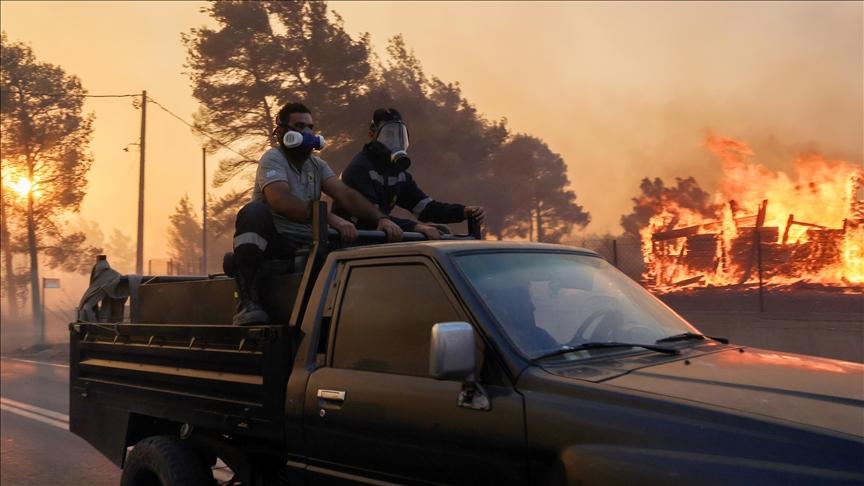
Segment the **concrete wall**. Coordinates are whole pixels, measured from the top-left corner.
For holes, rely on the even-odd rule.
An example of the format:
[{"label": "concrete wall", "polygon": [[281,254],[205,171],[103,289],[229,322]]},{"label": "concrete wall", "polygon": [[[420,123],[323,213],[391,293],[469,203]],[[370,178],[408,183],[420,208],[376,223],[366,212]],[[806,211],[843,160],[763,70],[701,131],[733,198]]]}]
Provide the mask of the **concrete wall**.
[{"label": "concrete wall", "polygon": [[701,331],[708,335],[729,338],[731,343],[787,352],[825,357],[864,363],[864,313],[824,313],[776,312],[704,311],[682,310],[678,311]]}]

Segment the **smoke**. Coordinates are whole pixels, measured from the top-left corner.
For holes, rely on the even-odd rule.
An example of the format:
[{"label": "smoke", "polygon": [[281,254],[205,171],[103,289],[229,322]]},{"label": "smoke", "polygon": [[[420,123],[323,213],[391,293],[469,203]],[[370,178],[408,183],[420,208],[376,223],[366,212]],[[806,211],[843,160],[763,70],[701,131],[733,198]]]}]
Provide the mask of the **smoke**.
[{"label": "smoke", "polygon": [[[860,2],[571,2],[468,2],[443,4],[430,2],[329,2],[353,36],[367,32],[382,59],[386,39],[401,32],[429,74],[448,82],[459,82],[464,95],[491,120],[506,117],[513,132],[537,135],[565,159],[578,200],[593,216],[587,232],[620,232],[619,217],[629,211],[643,177],[659,177],[671,184],[678,177],[695,176],[701,187],[712,193],[720,179],[720,165],[701,144],[709,132],[747,141],[760,163],[773,170],[788,170],[801,153],[817,153],[861,166],[864,134],[864,5]],[[135,93],[145,88],[177,113],[188,114],[196,109],[182,68],[186,55],[177,35],[209,21],[195,2],[59,3],[2,2],[2,27],[13,38],[31,42],[39,57],[78,74],[93,93]],[[90,182],[91,192],[82,210],[89,219],[108,222],[127,233],[134,234],[137,154],[120,152],[122,146],[138,137],[138,112],[115,100],[98,99],[88,102],[98,113],[93,147],[96,157]],[[200,142],[159,110],[149,113],[148,182],[158,181],[148,200],[146,258],[163,255],[166,221],[178,199],[200,175]],[[434,164],[435,160],[415,160],[416,164]]]},{"label": "smoke", "polygon": [[429,72],[446,80],[459,80],[465,95],[490,117],[505,116],[513,129],[540,137],[565,158],[579,200],[593,215],[588,232],[618,231],[619,216],[627,211],[643,177],[696,177],[702,187],[712,191],[720,178],[720,167],[701,143],[712,132],[747,141],[767,168],[784,171],[802,153],[820,152],[828,158],[862,164],[864,56],[861,3],[804,2],[546,3],[474,3],[457,7],[461,15],[453,15],[453,9],[424,8],[417,4],[392,4],[365,14],[365,6],[336,2],[331,6],[342,14],[350,31],[369,31],[376,45],[399,30]]},{"label": "smoke", "polygon": [[[588,142],[574,150],[597,154],[597,164],[588,164],[589,175],[594,167],[604,162],[618,177],[612,187],[601,186],[589,176],[582,190],[583,200],[599,222],[598,198],[612,199],[619,183],[632,192],[636,187],[636,176],[694,176],[709,191],[720,181],[721,169],[701,147],[704,136],[714,131],[751,142],[751,150],[759,154],[761,163],[774,170],[787,169],[801,152],[820,152],[828,157],[862,163],[862,90],[861,5],[850,9],[843,5],[818,6],[782,4],[793,8],[781,11],[765,4],[689,6],[681,11],[681,22],[671,21],[665,34],[640,38],[651,49],[641,53],[653,61],[636,61],[642,66],[619,78],[622,95],[599,106],[594,101],[583,117],[590,127],[592,115],[602,114],[602,119],[616,118],[601,128],[587,131],[594,144],[610,147],[603,155]],[[592,187],[602,187],[603,193],[592,194]],[[678,37],[679,42],[669,46],[667,39]],[[852,15],[842,18],[842,11]],[[602,85],[593,89],[603,92]]]}]

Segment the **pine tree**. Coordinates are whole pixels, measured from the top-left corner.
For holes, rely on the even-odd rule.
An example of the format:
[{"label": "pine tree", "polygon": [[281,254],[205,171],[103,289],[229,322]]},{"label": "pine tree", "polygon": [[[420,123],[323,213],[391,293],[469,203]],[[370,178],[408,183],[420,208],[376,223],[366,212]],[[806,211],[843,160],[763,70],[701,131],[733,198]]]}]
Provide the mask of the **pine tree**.
[{"label": "pine tree", "polygon": [[193,208],[187,193],[179,202],[174,214],[169,217],[170,223],[168,238],[168,250],[175,267],[179,269],[179,273],[198,273],[202,254],[202,231],[200,221]]},{"label": "pine tree", "polygon": [[576,227],[585,227],[590,221],[590,214],[577,204],[575,192],[565,189],[570,184],[566,174],[566,166],[560,155],[553,153],[543,141],[533,136],[518,134],[513,137],[494,154],[491,170],[500,197],[491,200],[488,227],[489,232],[500,237],[507,236],[527,237],[533,241],[558,243]]},{"label": "pine tree", "polygon": [[[197,126],[227,143],[240,147],[244,157],[232,156],[221,161],[213,184],[218,187],[258,161],[261,153],[272,145],[273,119],[281,104],[288,100],[305,102],[329,144],[321,154],[336,172],[340,172],[368,140],[368,127],[374,109],[391,106],[401,112],[410,130],[411,171],[421,188],[436,200],[500,208],[508,212],[491,216],[494,234],[503,235],[529,234],[517,228],[506,228],[532,220],[530,215],[521,217],[519,203],[499,185],[514,179],[494,166],[493,160],[509,137],[505,119],[490,122],[462,94],[460,85],[427,76],[420,62],[399,34],[388,41],[386,61],[377,62],[370,52],[369,37],[365,34],[355,39],[346,33],[341,17],[328,10],[325,2],[246,2],[226,1],[212,3],[204,10],[217,22],[218,28],[196,28],[184,36],[194,96],[203,104],[196,118]],[[573,191],[566,191],[566,172],[562,167],[557,173],[561,181],[543,184],[558,192],[539,198],[540,207],[534,209],[543,240],[557,240],[574,225],[585,225],[589,217],[575,201]],[[232,233],[226,228],[251,191],[233,192],[217,201],[208,217],[225,227],[223,239]]]},{"label": "pine tree", "polygon": [[[39,254],[46,255],[48,267],[72,271],[87,272],[101,249],[85,245],[86,235],[82,233],[67,233],[60,223],[62,214],[77,212],[86,192],[88,171],[93,160],[89,150],[93,116],[82,113],[85,91],[78,78],[68,74],[60,67],[38,61],[28,45],[9,41],[5,33],[0,36],[0,80],[0,117],[3,160],[4,226],[22,228],[20,234],[10,234],[10,242],[4,242],[4,251],[9,252],[21,247],[29,257],[30,293],[34,320],[39,323],[41,310],[39,290]],[[4,282],[14,296],[18,290]]]},{"label": "pine tree", "polygon": [[[214,183],[220,186],[257,161],[260,154],[272,144],[271,133],[275,127],[274,117],[286,101],[301,101],[315,112],[316,123],[327,135],[328,144],[333,150],[354,140],[355,132],[351,122],[352,103],[369,89],[366,83],[369,73],[369,44],[367,35],[355,41],[345,31],[341,18],[330,14],[325,2],[258,2],[224,1],[211,3],[205,10],[218,24],[217,29],[197,28],[182,37],[188,51],[187,65],[192,82],[194,97],[202,103],[195,125],[228,145],[241,145],[245,157],[230,157],[221,161]],[[211,149],[221,148],[211,141]]]}]

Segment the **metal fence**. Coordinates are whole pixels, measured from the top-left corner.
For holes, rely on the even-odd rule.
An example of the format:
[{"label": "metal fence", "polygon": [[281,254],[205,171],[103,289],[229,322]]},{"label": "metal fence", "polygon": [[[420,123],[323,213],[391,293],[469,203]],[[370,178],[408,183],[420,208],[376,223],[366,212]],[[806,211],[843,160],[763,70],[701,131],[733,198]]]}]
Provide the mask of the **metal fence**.
[{"label": "metal fence", "polygon": [[623,237],[595,238],[578,238],[561,242],[563,244],[588,249],[596,252],[624,273],[636,281],[641,283],[645,267],[643,259],[640,240],[635,237],[621,236]]},{"label": "metal fence", "polygon": [[186,262],[170,259],[148,259],[147,275],[197,275],[201,273],[200,262]]}]

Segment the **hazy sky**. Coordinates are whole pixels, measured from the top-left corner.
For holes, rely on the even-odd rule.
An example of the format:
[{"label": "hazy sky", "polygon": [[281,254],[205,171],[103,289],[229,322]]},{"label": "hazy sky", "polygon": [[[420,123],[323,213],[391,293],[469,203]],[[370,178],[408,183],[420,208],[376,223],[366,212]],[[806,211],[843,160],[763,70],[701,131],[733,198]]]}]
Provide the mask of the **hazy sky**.
[{"label": "hazy sky", "polygon": [[[815,150],[860,164],[862,160],[864,52],[864,8],[860,2],[681,3],[362,2],[330,2],[353,36],[367,31],[380,54],[388,37],[401,32],[429,74],[461,84],[465,96],[491,119],[506,117],[512,130],[540,136],[567,161],[572,187],[594,220],[589,232],[619,231],[618,219],[627,210],[643,176],[696,176],[703,186],[712,187],[720,169],[700,145],[708,131],[749,141],[763,162],[776,169],[789,168],[795,153]],[[54,63],[80,77],[91,94],[138,93],[143,90],[188,121],[196,107],[183,66],[186,56],[179,34],[209,21],[197,2],[1,2],[0,23],[12,41],[30,42],[39,60]],[[140,115],[129,99],[88,99],[87,109],[96,113],[93,150],[95,158],[82,216],[99,222],[107,235],[115,227],[135,238],[138,156],[134,146],[124,153],[123,146],[137,141]],[[188,193],[200,212],[201,190],[200,143],[185,126],[152,105],[148,107],[145,259],[164,258],[168,218],[184,193]]]}]

